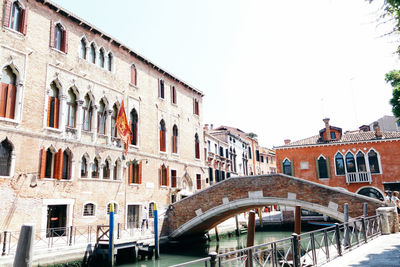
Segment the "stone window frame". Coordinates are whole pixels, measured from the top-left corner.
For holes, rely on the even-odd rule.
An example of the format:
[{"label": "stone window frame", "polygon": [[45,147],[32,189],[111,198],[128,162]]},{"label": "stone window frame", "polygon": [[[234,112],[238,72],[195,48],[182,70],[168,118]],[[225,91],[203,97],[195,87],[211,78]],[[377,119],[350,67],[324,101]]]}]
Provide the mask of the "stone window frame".
[{"label": "stone window frame", "polygon": [[[97,206],[98,206],[95,202],[91,201],[86,201],[88,202],[84,202],[82,210],[82,217],[85,218],[92,218],[96,217]],[[93,215],[85,215],[85,209],[86,205],[91,205],[89,204],[93,205]]]},{"label": "stone window frame", "polygon": [[16,154],[16,153],[14,145],[7,136],[4,139],[0,140],[0,144],[1,143],[5,141],[8,142],[11,146],[11,159],[9,167],[9,175],[5,176],[0,176],[1,179],[5,178],[9,179],[14,177],[15,173]]},{"label": "stone window frame", "polygon": [[13,59],[12,59],[1,66],[0,77],[0,82],[1,84],[2,77],[2,73],[4,68],[10,67],[14,75],[16,75],[16,83],[15,81],[16,91],[15,103],[14,114],[14,119],[12,119],[4,117],[0,117],[0,122],[5,121],[3,122],[8,122],[15,125],[19,125],[22,121],[23,105],[22,106],[24,95],[24,80],[20,77],[22,77],[20,70],[22,68],[20,68],[15,64]]}]

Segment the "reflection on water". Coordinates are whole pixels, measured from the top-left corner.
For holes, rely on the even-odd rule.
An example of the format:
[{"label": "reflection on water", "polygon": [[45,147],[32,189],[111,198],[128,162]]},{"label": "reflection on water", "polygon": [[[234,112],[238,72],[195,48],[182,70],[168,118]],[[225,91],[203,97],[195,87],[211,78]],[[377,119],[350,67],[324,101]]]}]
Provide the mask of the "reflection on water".
[{"label": "reflection on water", "polygon": [[[144,260],[129,264],[119,265],[125,267],[155,267],[168,266],[193,260],[208,256],[208,253],[215,251],[218,253],[224,253],[245,247],[246,243],[246,234],[243,234],[239,237],[234,236],[220,238],[219,242],[214,240],[210,242],[198,240],[194,241],[189,241],[165,245],[160,248],[160,260]],[[256,245],[270,242],[288,237],[294,232],[292,231],[279,230],[281,231],[272,231],[256,232],[254,244]]]}]

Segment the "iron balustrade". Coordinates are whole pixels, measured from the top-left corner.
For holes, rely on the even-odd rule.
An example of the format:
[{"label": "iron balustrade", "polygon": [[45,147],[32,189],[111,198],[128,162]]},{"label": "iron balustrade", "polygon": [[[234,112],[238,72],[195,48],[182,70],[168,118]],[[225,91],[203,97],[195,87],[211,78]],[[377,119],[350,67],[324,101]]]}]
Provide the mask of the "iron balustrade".
[{"label": "iron balustrade", "polygon": [[226,253],[214,255],[210,253],[209,257],[172,266],[174,267],[185,266],[242,266],[250,267],[257,266],[270,266],[274,267],[283,266],[291,266],[295,267],[308,266],[319,266],[328,262],[366,243],[373,238],[381,234],[379,214],[374,216],[354,218],[347,223],[336,224],[332,226],[299,235],[295,234],[287,238]]},{"label": "iron balustrade", "polygon": [[369,172],[352,172],[350,173],[346,173],[346,182],[347,184],[354,183],[370,183],[372,182],[371,173]]},{"label": "iron balustrade", "polygon": [[[108,240],[108,225],[89,225],[85,226],[73,226],[56,228],[44,229],[40,230],[35,233],[34,249],[35,251],[46,250],[53,248],[60,248],[64,247],[67,248],[73,246],[85,246],[89,244],[94,244],[97,242]],[[1,256],[12,255],[15,253],[20,233],[20,231],[0,231],[0,244]],[[140,239],[146,233],[139,228],[128,229],[125,224],[118,223],[115,228],[115,236],[116,240],[130,240]],[[149,226],[149,230],[147,233],[152,235],[154,231]]]}]

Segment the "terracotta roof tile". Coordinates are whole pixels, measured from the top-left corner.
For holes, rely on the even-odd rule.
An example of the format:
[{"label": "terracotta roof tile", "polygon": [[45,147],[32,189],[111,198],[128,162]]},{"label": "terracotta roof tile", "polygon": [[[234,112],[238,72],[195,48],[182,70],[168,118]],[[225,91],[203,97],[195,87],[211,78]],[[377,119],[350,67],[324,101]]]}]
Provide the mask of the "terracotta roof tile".
[{"label": "terracotta roof tile", "polygon": [[320,135],[316,135],[311,137],[292,142],[288,144],[281,146],[275,148],[281,148],[298,146],[313,145],[333,143],[337,143],[356,142],[361,141],[378,140],[393,139],[400,138],[400,132],[382,132],[382,138],[375,138],[375,131],[362,132],[358,131],[351,131],[343,133],[340,139],[337,140],[327,141],[320,140]]}]

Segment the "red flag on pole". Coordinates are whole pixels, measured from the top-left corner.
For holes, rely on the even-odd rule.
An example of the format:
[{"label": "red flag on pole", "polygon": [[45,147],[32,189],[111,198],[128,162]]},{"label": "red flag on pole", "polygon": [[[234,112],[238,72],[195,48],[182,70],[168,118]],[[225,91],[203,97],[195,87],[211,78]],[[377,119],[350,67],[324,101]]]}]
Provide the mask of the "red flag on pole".
[{"label": "red flag on pole", "polygon": [[127,154],[128,148],[132,133],[128,123],[124,107],[124,104],[122,100],[121,106],[118,113],[116,120],[116,128],[118,133],[125,145],[125,154]]}]

